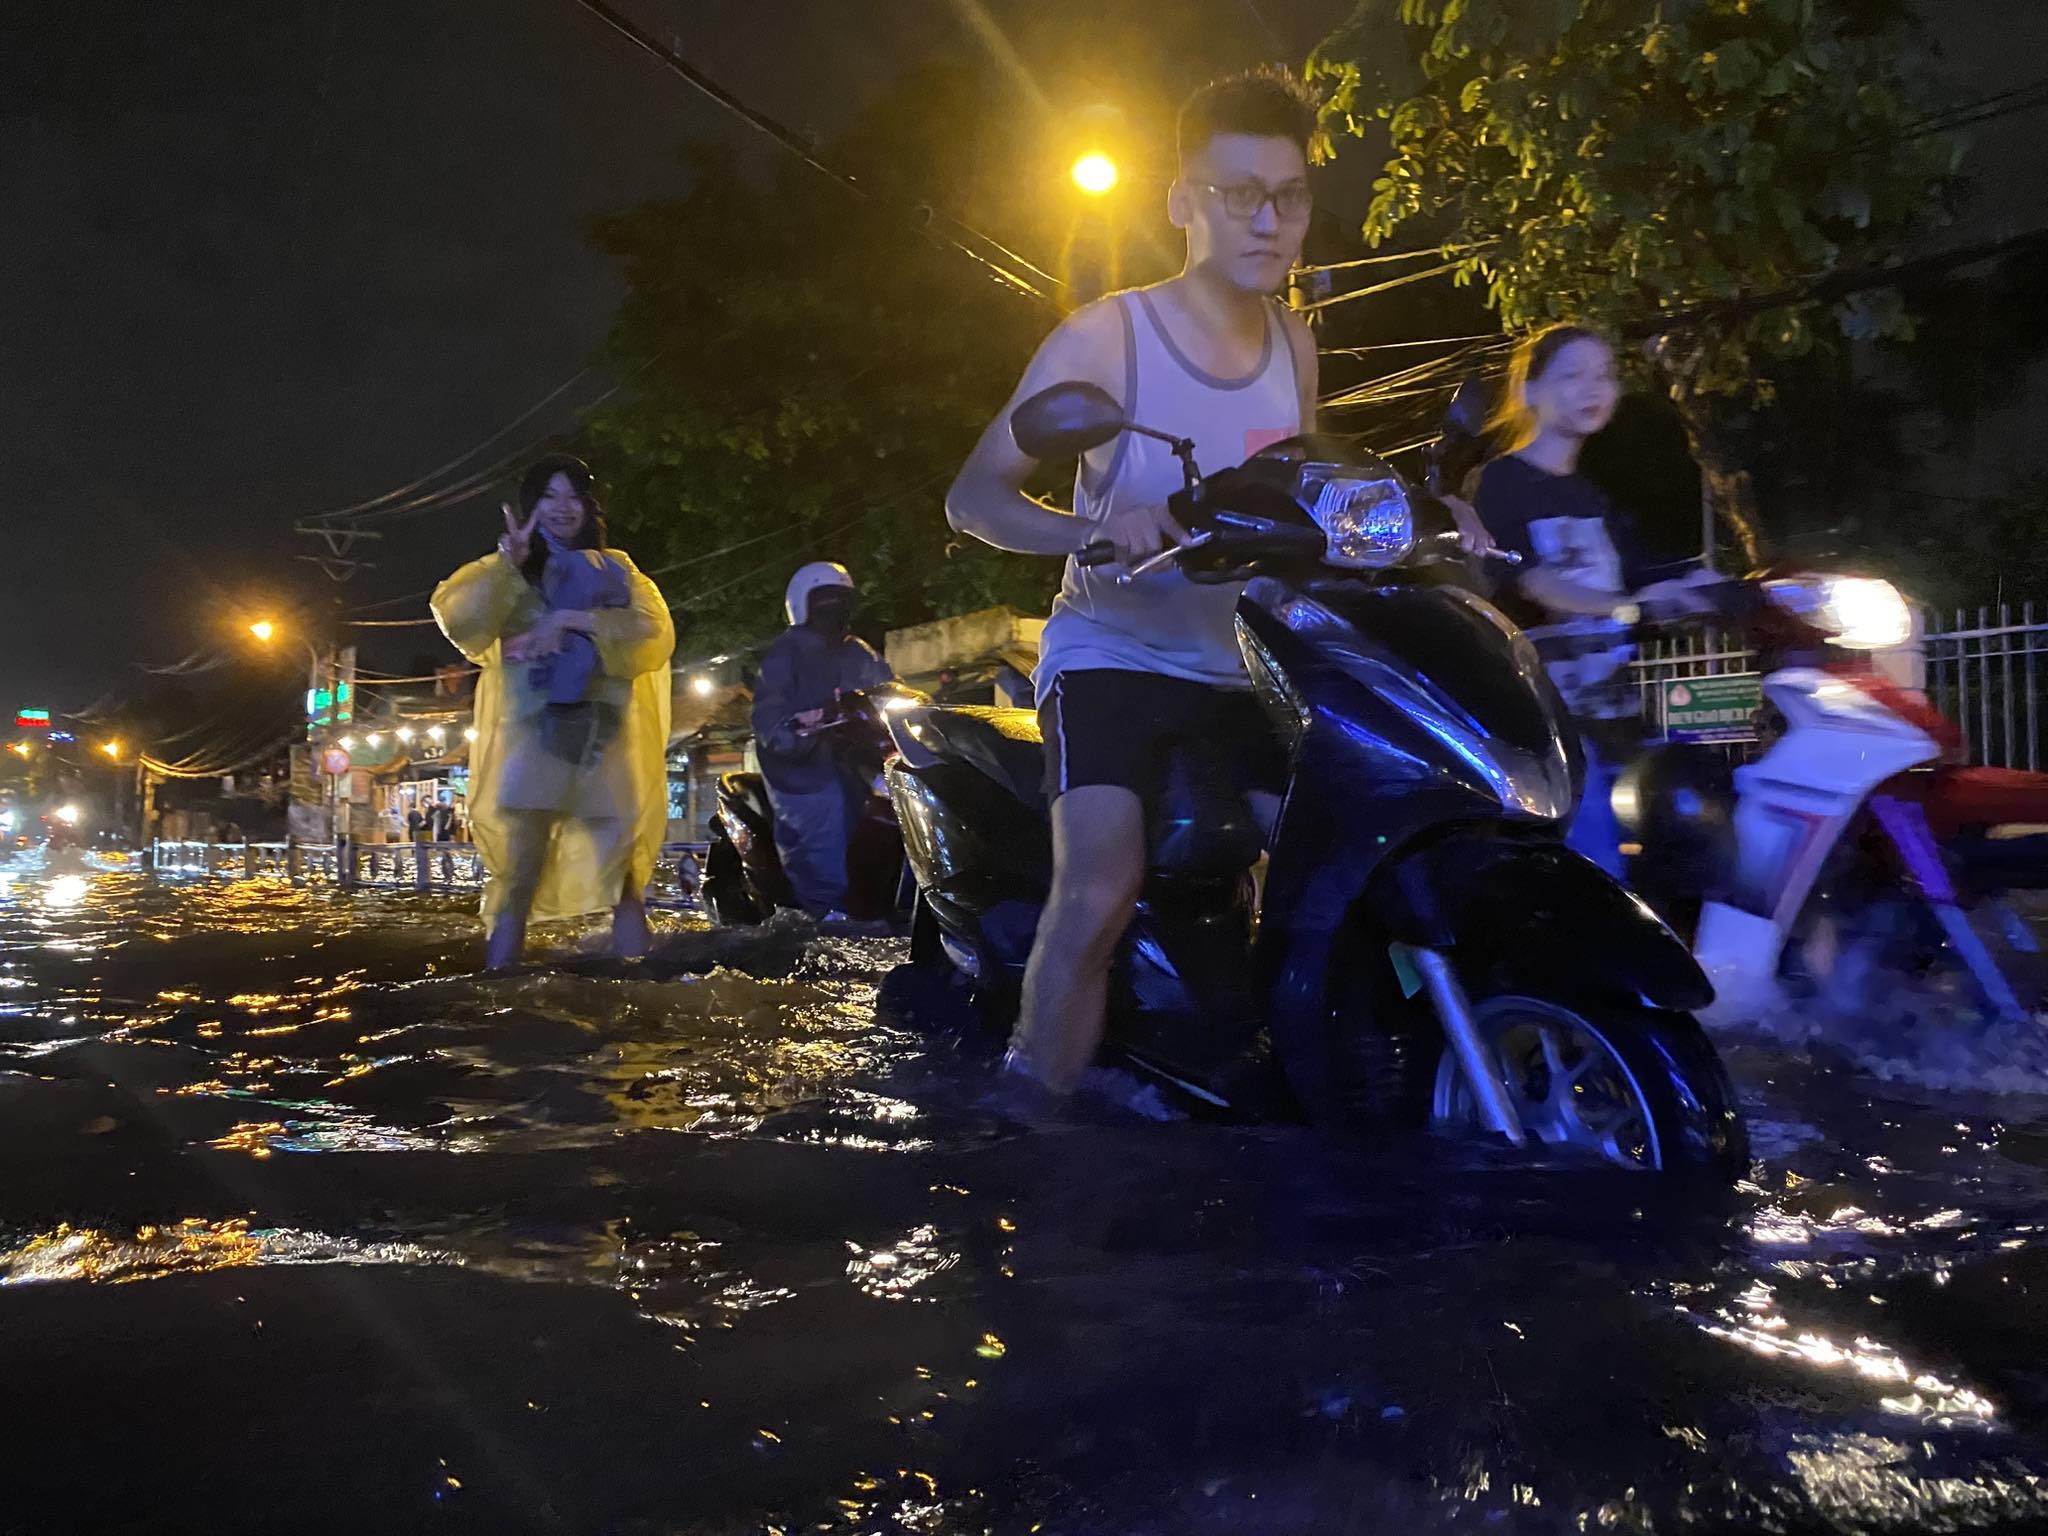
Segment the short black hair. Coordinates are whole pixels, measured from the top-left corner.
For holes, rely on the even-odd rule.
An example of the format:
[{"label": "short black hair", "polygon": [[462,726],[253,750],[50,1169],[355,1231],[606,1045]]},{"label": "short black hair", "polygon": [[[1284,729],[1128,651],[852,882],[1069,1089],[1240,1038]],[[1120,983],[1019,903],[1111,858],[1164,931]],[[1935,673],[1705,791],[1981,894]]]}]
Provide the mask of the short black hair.
[{"label": "short black hair", "polygon": [[1265,65],[1206,84],[1187,99],[1179,114],[1177,140],[1179,157],[1183,163],[1202,150],[1219,134],[1289,138],[1307,157],[1318,120],[1317,96],[1290,70],[1280,65]]}]

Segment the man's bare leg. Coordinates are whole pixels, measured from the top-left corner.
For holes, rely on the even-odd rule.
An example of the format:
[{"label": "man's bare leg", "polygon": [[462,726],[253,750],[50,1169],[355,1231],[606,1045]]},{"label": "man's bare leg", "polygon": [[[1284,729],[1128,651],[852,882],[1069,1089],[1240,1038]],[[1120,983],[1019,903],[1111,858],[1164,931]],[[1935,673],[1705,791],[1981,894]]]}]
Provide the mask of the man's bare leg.
[{"label": "man's bare leg", "polygon": [[1117,786],[1089,785],[1066,790],[1052,805],[1053,869],[1051,888],[1025,972],[1020,1016],[1010,1044],[1016,1062],[1053,1092],[1071,1093],[1095,1058],[1104,1033],[1108,974],[1117,944],[1130,921],[1143,878],[1145,845],[1142,804],[1136,792]]}]

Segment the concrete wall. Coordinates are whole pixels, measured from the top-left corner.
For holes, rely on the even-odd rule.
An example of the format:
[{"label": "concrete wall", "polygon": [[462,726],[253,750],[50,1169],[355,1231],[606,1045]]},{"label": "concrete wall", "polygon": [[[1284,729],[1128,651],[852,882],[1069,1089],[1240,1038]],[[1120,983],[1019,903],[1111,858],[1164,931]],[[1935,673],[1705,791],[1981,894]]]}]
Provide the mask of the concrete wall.
[{"label": "concrete wall", "polygon": [[1007,607],[996,607],[889,632],[885,639],[885,658],[897,675],[906,678],[931,675],[943,668],[985,661],[1006,651],[1021,649],[1036,655],[1045,621],[1027,617]]}]

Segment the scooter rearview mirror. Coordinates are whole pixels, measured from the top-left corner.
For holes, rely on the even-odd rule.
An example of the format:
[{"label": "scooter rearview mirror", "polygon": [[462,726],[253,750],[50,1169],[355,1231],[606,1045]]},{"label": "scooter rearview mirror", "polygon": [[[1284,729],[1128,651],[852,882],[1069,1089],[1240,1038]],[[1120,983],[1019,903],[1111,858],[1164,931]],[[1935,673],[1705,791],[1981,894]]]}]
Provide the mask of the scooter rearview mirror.
[{"label": "scooter rearview mirror", "polygon": [[1123,409],[1109,393],[1093,383],[1068,381],[1052,385],[1023,401],[1011,412],[1010,429],[1018,448],[1033,459],[1044,461],[1075,457],[1112,439],[1127,426]]},{"label": "scooter rearview mirror", "polygon": [[1486,403],[1485,390],[1476,374],[1468,374],[1457,390],[1445,413],[1444,426],[1447,435],[1465,438],[1476,438],[1485,431]]}]

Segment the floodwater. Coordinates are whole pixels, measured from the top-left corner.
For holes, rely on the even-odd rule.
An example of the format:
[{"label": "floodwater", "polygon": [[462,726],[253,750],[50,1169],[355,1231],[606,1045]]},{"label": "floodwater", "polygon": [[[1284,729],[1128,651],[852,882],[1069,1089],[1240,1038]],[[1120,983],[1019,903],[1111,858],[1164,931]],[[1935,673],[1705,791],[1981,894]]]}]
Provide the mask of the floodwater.
[{"label": "floodwater", "polygon": [[1730,1051],[1757,1143],[1753,1182],[1711,1201],[1608,1172],[1524,1169],[1455,1143],[1337,1156],[1302,1129],[1100,1115],[1027,1131],[978,1106],[987,1056],[877,1012],[877,983],[901,953],[891,942],[666,930],[657,980],[573,958],[506,979],[471,974],[473,917],[453,903],[253,886],[157,887],[119,870],[47,879],[19,869],[0,882],[0,1357],[6,1401],[0,1531],[1132,1533],[2026,1530],[2048,1523],[2048,1098],[1866,1071],[1854,1054],[1765,1039]]}]

